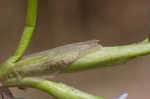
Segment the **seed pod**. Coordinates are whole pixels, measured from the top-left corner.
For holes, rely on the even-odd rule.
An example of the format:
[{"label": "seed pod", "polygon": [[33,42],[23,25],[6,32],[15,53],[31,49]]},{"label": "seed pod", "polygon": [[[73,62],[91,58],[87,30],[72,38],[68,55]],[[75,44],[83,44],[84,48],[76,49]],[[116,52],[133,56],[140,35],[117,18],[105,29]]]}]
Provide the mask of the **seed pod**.
[{"label": "seed pod", "polygon": [[71,64],[79,58],[90,52],[91,52],[96,49],[102,47],[98,44],[98,40],[91,40],[91,41],[75,43],[66,45],[60,47],[56,47],[56,48],[50,50],[44,51],[27,56],[23,57],[23,59],[16,63],[16,65],[12,72],[9,76],[13,76],[17,74],[17,75],[28,76],[33,76],[46,75],[52,73],[56,73],[61,72],[65,69]]}]

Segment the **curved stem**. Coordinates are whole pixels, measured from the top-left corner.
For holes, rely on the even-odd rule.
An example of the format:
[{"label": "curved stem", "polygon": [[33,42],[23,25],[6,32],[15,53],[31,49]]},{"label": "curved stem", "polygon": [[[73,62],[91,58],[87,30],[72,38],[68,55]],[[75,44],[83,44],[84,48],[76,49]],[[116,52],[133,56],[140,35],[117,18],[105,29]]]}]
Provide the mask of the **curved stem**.
[{"label": "curved stem", "polygon": [[9,71],[10,70],[13,68],[15,62],[19,60],[23,54],[27,47],[31,39],[33,31],[34,31],[35,26],[36,22],[37,10],[38,0],[28,0],[27,14],[25,27],[18,47],[14,55],[9,58],[9,59],[4,62],[0,68],[0,79],[4,77],[4,75],[6,75]]},{"label": "curved stem", "polygon": [[25,27],[24,29],[24,33],[23,31],[22,37],[20,41],[19,45],[15,53],[10,59],[12,62],[16,62],[19,58],[21,58],[24,52],[29,44],[30,41],[34,30],[35,28],[36,21],[37,11],[38,0],[28,0],[27,14]]},{"label": "curved stem", "polygon": [[58,83],[42,79],[38,78],[24,78],[19,80],[15,79],[11,79],[5,82],[4,84],[6,85],[3,85],[7,87],[10,86],[8,87],[13,86],[25,86],[38,89],[47,93],[48,93],[53,96],[57,99],[102,99],[104,98],[88,94],[84,92],[78,90],[74,88],[68,86],[61,83]]}]

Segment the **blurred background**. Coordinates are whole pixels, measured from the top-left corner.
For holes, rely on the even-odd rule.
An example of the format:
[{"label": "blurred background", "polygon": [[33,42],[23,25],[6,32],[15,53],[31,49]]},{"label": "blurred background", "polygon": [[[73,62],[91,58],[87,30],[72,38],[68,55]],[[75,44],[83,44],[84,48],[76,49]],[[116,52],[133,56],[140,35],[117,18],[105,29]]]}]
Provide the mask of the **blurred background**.
[{"label": "blurred background", "polygon": [[[28,54],[56,47],[62,45],[74,42],[83,41],[94,39],[98,39],[103,46],[117,45],[126,44],[137,42],[146,38],[148,34],[147,31],[148,20],[148,16],[150,11],[150,0],[39,0],[38,19],[35,33],[34,34],[31,43],[26,52]],[[150,60],[150,56],[145,56],[141,57],[122,65],[111,67],[103,68],[76,73],[60,75],[52,79],[56,81],[61,82],[66,84],[90,93],[100,96],[102,96],[106,99],[111,99],[118,96],[122,93],[129,92],[129,99],[150,99],[150,85],[149,87],[150,79],[149,77],[150,73]],[[26,0],[0,0],[0,46],[1,44],[0,53],[0,62],[4,61],[7,58],[14,52],[20,39],[21,33],[22,33],[25,21],[26,9]],[[24,92],[17,89],[12,89],[15,96],[24,97],[27,99],[53,99],[52,97],[42,92],[33,89],[29,89]]]}]

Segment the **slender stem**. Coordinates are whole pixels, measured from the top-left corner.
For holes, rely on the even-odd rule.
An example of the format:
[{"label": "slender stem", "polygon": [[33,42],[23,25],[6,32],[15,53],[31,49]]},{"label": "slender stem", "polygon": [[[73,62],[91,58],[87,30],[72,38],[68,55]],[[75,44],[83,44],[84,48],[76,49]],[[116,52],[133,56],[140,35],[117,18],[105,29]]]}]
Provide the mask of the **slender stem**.
[{"label": "slender stem", "polygon": [[61,83],[58,83],[50,81],[37,78],[24,78],[20,80],[15,79],[6,81],[4,86],[10,87],[11,86],[25,86],[38,89],[47,93],[48,93],[53,96],[57,99],[102,99],[104,98],[100,97],[89,94],[86,93],[78,90],[74,88],[68,86]]},{"label": "slender stem", "polygon": [[27,14],[25,27],[18,47],[14,55],[9,58],[9,59],[4,62],[0,68],[0,79],[4,77],[4,75],[8,74],[9,70],[11,70],[13,67],[15,62],[19,60],[23,54],[27,47],[31,39],[33,31],[34,31],[35,26],[36,22],[37,10],[38,0],[28,0]]},{"label": "slender stem", "polygon": [[24,33],[23,31],[22,37],[20,41],[19,45],[14,55],[14,56],[11,57],[12,62],[16,62],[19,58],[21,58],[24,52],[29,44],[30,41],[34,30],[35,28],[36,21],[37,11],[38,0],[28,0],[27,14],[25,27],[24,29]]}]

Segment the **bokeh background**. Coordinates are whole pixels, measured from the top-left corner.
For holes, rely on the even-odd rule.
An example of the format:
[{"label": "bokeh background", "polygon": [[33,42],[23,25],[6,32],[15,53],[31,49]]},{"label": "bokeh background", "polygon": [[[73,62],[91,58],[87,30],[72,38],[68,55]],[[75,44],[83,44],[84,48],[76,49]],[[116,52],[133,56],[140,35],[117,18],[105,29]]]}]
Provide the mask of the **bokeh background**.
[{"label": "bokeh background", "polygon": [[[145,39],[147,35],[148,16],[150,11],[150,0],[39,0],[38,19],[35,33],[26,53],[27,54],[53,48],[57,46],[79,41],[84,41],[94,39],[98,39],[102,45],[106,46],[111,45],[116,45],[127,44],[139,41]],[[111,99],[114,97],[118,96],[122,93],[127,92],[129,93],[129,99],[150,99],[150,85],[149,87],[150,79],[150,56],[141,57],[122,65],[111,67],[103,68],[76,73],[60,75],[52,79],[56,81],[62,82],[74,87],[82,90],[96,95],[105,97],[105,99]],[[0,53],[0,62],[4,61],[7,58],[15,51],[21,35],[25,21],[26,5],[26,0],[0,0],[0,46],[1,44]],[[14,94],[14,95],[24,97],[27,99],[54,99],[46,94],[37,90],[29,89],[25,91],[21,91],[17,89],[12,89]]]}]

